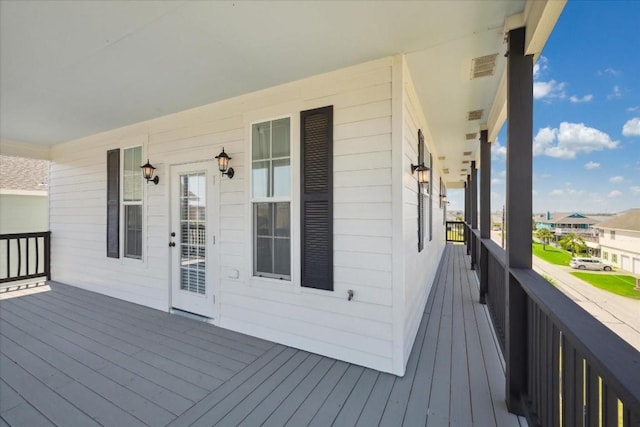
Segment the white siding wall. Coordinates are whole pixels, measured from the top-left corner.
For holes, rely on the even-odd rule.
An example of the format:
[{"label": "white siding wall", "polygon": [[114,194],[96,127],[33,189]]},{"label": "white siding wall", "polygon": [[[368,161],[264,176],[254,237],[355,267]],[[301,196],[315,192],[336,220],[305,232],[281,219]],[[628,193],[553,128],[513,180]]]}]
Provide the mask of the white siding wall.
[{"label": "white siding wall", "polygon": [[[232,179],[220,179],[219,233],[220,316],[215,322],[224,327],[382,370],[402,374],[404,362],[394,363],[394,337],[392,305],[392,182],[391,127],[392,117],[391,82],[393,57],[371,62],[178,113],[56,146],[51,151],[50,227],[53,233],[52,251],[53,279],[163,310],[170,308],[169,275],[169,165],[212,159],[224,146],[237,175]],[[295,276],[293,284],[264,283],[251,279],[251,218],[247,177],[250,122],[290,113],[297,125],[300,110],[334,105],[334,252],[335,292],[329,292],[300,288]],[[159,185],[145,185],[143,261],[106,258],[106,150],[141,145],[145,156],[158,168]],[[415,210],[409,208],[415,203],[413,179],[407,172],[406,222],[407,268],[407,308],[415,314],[423,305],[442,245],[441,213],[434,199],[434,239],[419,258],[416,253]],[[408,151],[403,167],[408,170],[416,155]],[[407,105],[407,110],[412,115],[407,124],[414,122],[415,107]],[[413,331],[416,315],[407,316],[407,323]],[[347,302],[348,289],[354,290],[355,299]],[[298,162],[298,149],[294,146],[293,161]],[[294,145],[300,129],[293,127]],[[297,196],[294,190],[293,207],[297,210]],[[294,235],[293,253],[298,252]]]},{"label": "white siding wall", "polygon": [[[604,229],[599,238],[599,242],[601,247],[601,257],[603,252],[608,252],[608,258],[606,261],[619,268],[623,268],[636,274],[640,274],[640,232],[621,230],[615,230],[615,239],[611,239],[610,234],[611,229]],[[617,261],[613,262],[613,254],[617,255]],[[623,267],[623,257],[627,257]]]},{"label": "white siding wall", "polygon": [[[422,109],[416,94],[410,74],[405,65],[404,69],[403,102],[403,167],[404,173],[403,206],[404,264],[405,271],[404,284],[405,293],[404,306],[404,351],[405,363],[409,356],[435,276],[445,244],[445,234],[443,222],[444,211],[440,209],[439,188],[440,169],[438,159]],[[425,140],[425,164],[429,161],[427,151],[431,153],[433,158],[432,207],[432,218],[429,218],[428,198],[425,205],[426,219],[424,249],[418,253],[418,218],[417,181],[416,176],[411,174],[411,164],[417,164],[418,156],[418,129],[422,130]],[[432,241],[429,240],[429,221],[432,221]]]}]

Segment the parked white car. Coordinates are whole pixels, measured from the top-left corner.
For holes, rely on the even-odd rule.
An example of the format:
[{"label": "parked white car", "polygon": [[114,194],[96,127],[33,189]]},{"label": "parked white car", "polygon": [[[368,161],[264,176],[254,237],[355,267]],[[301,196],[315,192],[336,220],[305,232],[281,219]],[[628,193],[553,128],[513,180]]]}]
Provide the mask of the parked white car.
[{"label": "parked white car", "polygon": [[570,260],[569,266],[575,269],[588,270],[597,270],[612,271],[612,266],[605,264],[600,260],[596,258],[581,258],[575,257]]}]

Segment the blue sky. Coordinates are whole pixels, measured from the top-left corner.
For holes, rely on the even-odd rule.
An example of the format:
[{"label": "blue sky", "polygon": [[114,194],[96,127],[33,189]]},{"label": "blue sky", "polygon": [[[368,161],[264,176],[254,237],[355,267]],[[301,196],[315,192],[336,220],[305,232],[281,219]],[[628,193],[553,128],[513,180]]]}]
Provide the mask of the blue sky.
[{"label": "blue sky", "polygon": [[[619,211],[640,205],[640,1],[587,1],[569,0],[534,69],[534,145],[533,208],[535,212],[556,212],[577,211],[589,213]],[[492,211],[500,210],[504,202],[505,188],[504,184],[506,133],[505,125],[493,146],[492,167]],[[458,209],[462,207],[461,197],[454,197],[451,208]]]}]

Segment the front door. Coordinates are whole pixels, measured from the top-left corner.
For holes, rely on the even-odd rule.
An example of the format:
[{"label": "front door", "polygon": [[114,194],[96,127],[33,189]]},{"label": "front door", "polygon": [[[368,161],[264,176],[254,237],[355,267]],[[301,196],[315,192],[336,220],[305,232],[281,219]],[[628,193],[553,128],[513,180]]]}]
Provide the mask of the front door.
[{"label": "front door", "polygon": [[212,162],[173,166],[171,172],[171,235],[169,244],[171,248],[171,303],[174,308],[214,319],[216,313],[215,294],[217,279],[217,257],[215,241],[216,214],[217,206],[214,201],[217,194],[216,179]]}]

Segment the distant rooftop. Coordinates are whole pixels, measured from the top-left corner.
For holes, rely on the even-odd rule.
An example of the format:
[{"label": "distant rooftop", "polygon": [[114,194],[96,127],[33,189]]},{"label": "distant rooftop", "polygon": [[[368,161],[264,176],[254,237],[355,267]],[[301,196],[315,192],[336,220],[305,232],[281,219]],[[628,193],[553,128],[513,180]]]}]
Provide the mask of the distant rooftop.
[{"label": "distant rooftop", "polygon": [[541,222],[557,224],[587,224],[592,225],[597,223],[598,221],[594,219],[584,215],[577,213],[553,213],[548,220],[547,215],[543,215],[543,218],[538,221]]},{"label": "distant rooftop", "polygon": [[0,190],[29,191],[48,191],[48,161],[44,160],[30,159],[25,158],[0,155]]},{"label": "distant rooftop", "polygon": [[640,231],[640,208],[636,208],[625,211],[619,215],[612,218],[603,222],[598,223],[597,226],[599,228],[616,229],[621,230]]}]

